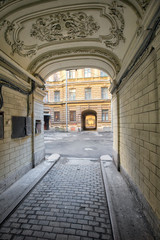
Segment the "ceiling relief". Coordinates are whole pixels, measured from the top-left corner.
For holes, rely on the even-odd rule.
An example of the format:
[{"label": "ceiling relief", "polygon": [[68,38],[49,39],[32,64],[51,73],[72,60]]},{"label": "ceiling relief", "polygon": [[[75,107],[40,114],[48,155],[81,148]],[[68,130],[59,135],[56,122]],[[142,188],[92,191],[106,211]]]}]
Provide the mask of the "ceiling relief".
[{"label": "ceiling relief", "polygon": [[0,0],[0,8],[1,8],[9,3],[15,1],[13,0]]},{"label": "ceiling relief", "polygon": [[150,2],[150,0],[136,0],[137,2],[141,7],[145,12]]},{"label": "ceiling relief", "polygon": [[118,46],[121,40],[124,42],[125,42],[125,39],[123,31],[124,31],[125,23],[123,15],[123,5],[119,5],[116,1],[113,1],[112,4],[108,5],[109,13],[112,18],[112,19],[114,23],[110,29],[111,37],[110,37],[111,39],[105,41],[105,42],[106,47],[112,48]]},{"label": "ceiling relief", "polygon": [[[97,6],[94,10],[90,9],[82,11],[75,11],[77,10],[70,11],[66,11],[53,13],[53,10],[48,10],[48,15],[45,11],[45,14],[40,13],[36,19],[34,15],[21,16],[21,18],[16,19],[12,22],[6,19],[0,22],[0,28],[1,34],[4,34],[4,38],[6,43],[11,47],[11,55],[17,54],[23,57],[31,57],[37,54],[37,51],[46,47],[55,45],[60,43],[60,41],[64,43],[68,41],[73,41],[79,43],[83,41],[88,41],[97,42],[104,47],[112,50],[118,46],[125,41],[124,30],[125,26],[124,13],[125,8],[122,4],[118,4],[117,1],[113,1],[113,2],[102,7]],[[31,46],[30,43],[34,43]]]},{"label": "ceiling relief", "polygon": [[87,16],[87,14],[83,12],[72,13],[66,12],[68,13],[59,13],[48,16],[50,17],[45,17],[37,19],[35,23],[32,26],[31,32],[31,36],[37,38],[42,41],[66,40],[74,39],[79,38],[84,38],[88,36],[92,36],[93,34],[99,30],[100,26],[95,22],[93,17],[91,16]]},{"label": "ceiling relief", "polygon": [[32,56],[36,54],[38,45],[32,45],[28,46],[24,44],[24,41],[20,40],[19,35],[16,34],[19,27],[19,26],[12,22],[5,20],[4,21],[0,23],[0,30],[2,30],[2,28],[6,28],[5,32],[4,33],[4,38],[6,42],[10,47],[11,45],[11,55],[15,55],[13,54],[16,53],[21,56],[24,57],[28,56]]}]

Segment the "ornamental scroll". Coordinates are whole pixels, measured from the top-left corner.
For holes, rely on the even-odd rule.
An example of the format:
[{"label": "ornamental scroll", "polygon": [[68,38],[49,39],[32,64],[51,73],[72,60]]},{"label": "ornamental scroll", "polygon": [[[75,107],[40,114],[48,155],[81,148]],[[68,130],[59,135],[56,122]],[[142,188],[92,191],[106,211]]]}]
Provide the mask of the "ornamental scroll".
[{"label": "ornamental scroll", "polygon": [[31,32],[31,36],[36,38],[42,41],[46,41],[67,40],[80,38],[84,38],[88,36],[92,36],[93,34],[99,30],[100,26],[95,22],[93,17],[92,16],[88,16],[87,14],[83,12],[72,13],[66,12],[68,13],[59,13],[53,14],[48,17],[38,18],[34,24],[32,26]]}]

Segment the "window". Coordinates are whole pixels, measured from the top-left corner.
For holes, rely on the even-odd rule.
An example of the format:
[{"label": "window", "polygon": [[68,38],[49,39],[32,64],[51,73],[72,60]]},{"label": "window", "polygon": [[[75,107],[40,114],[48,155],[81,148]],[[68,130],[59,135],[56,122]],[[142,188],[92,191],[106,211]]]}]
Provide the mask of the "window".
[{"label": "window", "polygon": [[60,120],[60,112],[59,111],[55,111],[54,114],[54,122],[59,122]]},{"label": "window", "polygon": [[103,77],[107,77],[108,75],[108,74],[102,71],[100,71],[100,76]]},{"label": "window", "polygon": [[108,88],[104,87],[102,87],[101,90],[101,98],[104,99],[108,99]]},{"label": "window", "polygon": [[69,100],[75,100],[76,98],[76,89],[69,89]]},{"label": "window", "polygon": [[91,88],[85,88],[85,99],[87,100],[91,99]]},{"label": "window", "polygon": [[48,92],[46,92],[46,96],[44,97],[43,102],[46,103],[48,102]]},{"label": "window", "polygon": [[76,111],[70,111],[70,121],[76,121]]},{"label": "window", "polygon": [[76,74],[75,70],[70,70],[68,71],[67,72],[67,76],[70,80],[71,79],[75,78],[75,72]]},{"label": "window", "polygon": [[84,77],[87,78],[91,77],[91,69],[89,68],[85,68],[84,71]]},{"label": "window", "polygon": [[54,94],[54,100],[55,102],[59,102],[60,100],[60,91],[55,91]]},{"label": "window", "polygon": [[54,73],[53,76],[53,81],[59,81],[60,79],[60,73],[58,72],[56,73]]},{"label": "window", "polygon": [[59,81],[60,79],[60,72],[57,72],[55,73],[48,78],[47,81],[51,82],[55,81]]},{"label": "window", "polygon": [[104,122],[108,121],[108,110],[102,110],[102,121]]}]

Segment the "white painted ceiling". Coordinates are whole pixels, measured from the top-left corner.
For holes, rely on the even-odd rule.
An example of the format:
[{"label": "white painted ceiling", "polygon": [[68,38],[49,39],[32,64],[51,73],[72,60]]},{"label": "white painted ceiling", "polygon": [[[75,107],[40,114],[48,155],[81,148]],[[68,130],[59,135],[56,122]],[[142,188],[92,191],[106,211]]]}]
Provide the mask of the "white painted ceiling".
[{"label": "white painted ceiling", "polygon": [[0,50],[25,70],[32,74],[38,73],[45,79],[51,74],[56,71],[64,69],[88,67],[94,67],[99,68],[108,73],[114,80],[121,68],[126,64],[128,59],[145,30],[145,20],[151,4],[149,0],[119,0],[115,1],[109,0],[36,0],[0,0]]}]

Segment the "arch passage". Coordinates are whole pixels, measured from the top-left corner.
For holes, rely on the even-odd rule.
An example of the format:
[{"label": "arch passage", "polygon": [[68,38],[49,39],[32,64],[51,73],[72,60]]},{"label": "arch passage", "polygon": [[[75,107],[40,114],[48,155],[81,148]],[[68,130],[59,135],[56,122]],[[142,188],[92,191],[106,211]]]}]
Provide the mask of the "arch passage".
[{"label": "arch passage", "polygon": [[83,111],[81,116],[82,120],[81,123],[82,121],[82,130],[96,130],[97,128],[97,115],[96,111],[92,110],[87,110]]}]

